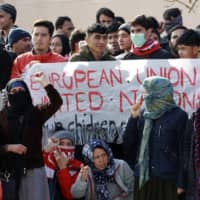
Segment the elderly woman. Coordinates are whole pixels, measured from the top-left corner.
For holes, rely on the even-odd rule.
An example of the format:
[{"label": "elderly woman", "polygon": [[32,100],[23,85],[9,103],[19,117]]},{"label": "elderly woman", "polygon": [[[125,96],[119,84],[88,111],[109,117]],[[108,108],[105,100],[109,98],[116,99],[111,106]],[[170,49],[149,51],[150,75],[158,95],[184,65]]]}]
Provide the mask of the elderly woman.
[{"label": "elderly woman", "polygon": [[144,91],[143,90],[144,106],[144,111],[141,111],[141,101],[132,106],[131,111],[132,116],[130,118],[128,122],[124,136],[124,147],[125,159],[132,167],[135,173],[136,178],[135,191],[135,199],[140,200],[176,200],[180,198],[180,196],[184,196],[184,193],[186,185],[185,180],[186,166],[186,162],[189,152],[189,142],[187,142],[187,138],[190,134],[188,127],[188,117],[185,111],[177,106],[173,98],[173,88],[169,80],[165,78],[157,76],[153,76],[145,79],[142,84]]},{"label": "elderly woman", "polygon": [[114,159],[112,153],[111,149],[109,148],[107,144],[100,140],[91,140],[88,144],[84,145],[82,152],[86,162],[88,165],[81,168],[81,170],[76,181],[72,186],[71,192],[73,197],[76,198],[85,197],[86,200],[112,200],[110,199],[117,200],[133,200],[133,189],[134,181],[133,172],[125,161],[121,160]]}]

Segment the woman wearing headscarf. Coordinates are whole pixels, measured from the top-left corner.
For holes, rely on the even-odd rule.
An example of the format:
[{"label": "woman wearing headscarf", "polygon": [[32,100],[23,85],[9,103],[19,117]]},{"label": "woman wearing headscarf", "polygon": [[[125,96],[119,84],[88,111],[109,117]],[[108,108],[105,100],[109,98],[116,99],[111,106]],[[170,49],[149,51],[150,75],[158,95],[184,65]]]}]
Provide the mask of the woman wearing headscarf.
[{"label": "woman wearing headscarf", "polygon": [[62,99],[58,92],[54,88],[47,80],[42,72],[37,72],[34,77],[37,82],[41,84],[47,93],[49,99],[49,103],[34,106],[32,103],[32,99],[28,88],[25,82],[21,79],[13,79],[8,82],[6,89],[8,97],[8,103],[3,110],[0,111],[0,177],[2,181],[3,191],[3,199],[8,200],[49,200],[49,194],[47,181],[45,173],[42,155],[42,146],[41,142],[42,138],[42,126],[59,108],[62,104]]},{"label": "woman wearing headscarf", "polygon": [[135,199],[140,200],[175,200],[183,197],[186,186],[185,178],[186,168],[186,164],[189,152],[189,144],[187,141],[187,137],[189,137],[190,133],[188,129],[188,117],[185,111],[176,105],[173,96],[173,87],[168,79],[158,76],[154,76],[144,79],[143,84],[144,111],[141,111],[142,102],[137,102],[131,109],[131,116],[129,120],[123,137],[124,141],[124,149],[125,159],[130,165],[133,168],[136,179],[135,190]]},{"label": "woman wearing headscarf", "polygon": [[82,153],[85,159],[87,166],[82,167],[76,181],[72,186],[71,192],[74,198],[78,198],[85,197],[86,200],[133,200],[133,193],[134,177],[132,171],[126,162],[122,160],[114,159],[112,152],[110,148],[106,143],[101,140],[95,139],[84,145]]}]

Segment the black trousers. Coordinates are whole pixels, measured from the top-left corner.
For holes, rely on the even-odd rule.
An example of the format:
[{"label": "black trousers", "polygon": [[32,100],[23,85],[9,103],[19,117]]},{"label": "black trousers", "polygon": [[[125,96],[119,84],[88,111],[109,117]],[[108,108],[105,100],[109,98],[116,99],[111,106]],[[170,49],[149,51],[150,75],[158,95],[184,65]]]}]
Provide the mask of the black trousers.
[{"label": "black trousers", "polygon": [[139,181],[138,177],[136,177],[134,191],[134,199],[139,200],[183,200],[185,199],[185,195],[184,193],[180,195],[177,194],[177,189],[176,184],[172,181],[167,180],[163,180],[159,178],[150,178],[150,180],[141,188],[139,188]]}]

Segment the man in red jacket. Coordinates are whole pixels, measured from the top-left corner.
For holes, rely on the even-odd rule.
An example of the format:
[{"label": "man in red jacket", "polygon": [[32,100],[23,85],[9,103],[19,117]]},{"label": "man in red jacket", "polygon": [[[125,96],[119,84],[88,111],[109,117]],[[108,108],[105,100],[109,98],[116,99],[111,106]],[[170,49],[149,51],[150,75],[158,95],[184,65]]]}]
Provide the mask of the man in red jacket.
[{"label": "man in red jacket", "polygon": [[32,51],[25,53],[21,55],[16,58],[12,67],[12,69],[10,78],[16,78],[20,77],[22,73],[26,70],[26,68],[31,66],[31,64],[35,62],[48,63],[64,62],[65,60],[63,57],[57,54],[52,52],[49,48],[49,46],[54,29],[53,23],[49,21],[45,20],[39,20],[34,23],[32,34],[32,41],[33,47]]}]

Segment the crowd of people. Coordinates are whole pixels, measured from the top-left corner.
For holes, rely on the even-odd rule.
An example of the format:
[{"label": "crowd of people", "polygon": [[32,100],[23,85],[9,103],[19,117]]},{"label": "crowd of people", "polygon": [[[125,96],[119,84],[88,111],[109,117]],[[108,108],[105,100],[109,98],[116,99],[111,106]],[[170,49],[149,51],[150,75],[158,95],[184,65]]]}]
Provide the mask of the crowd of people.
[{"label": "crowd of people", "polygon": [[33,105],[32,98],[28,87],[23,78],[23,73],[35,63],[55,63],[62,62],[132,60],[139,59],[175,59],[184,58],[193,59],[199,57],[200,39],[200,31],[199,26],[193,29],[184,26],[180,8],[169,8],[163,12],[163,24],[153,16],[139,15],[129,22],[120,16],[116,16],[111,9],[104,7],[99,9],[96,13],[96,22],[88,26],[86,31],[77,28],[69,16],[59,16],[54,23],[48,20],[38,20],[34,22],[31,34],[15,24],[17,13],[15,6],[3,2],[0,6],[0,139],[0,200],[70,200],[75,199],[98,200],[200,200],[200,107],[196,110],[191,118],[175,103],[173,86],[167,78],[156,76],[145,78],[142,84],[142,100],[131,106],[131,115],[127,122],[126,129],[123,135],[123,146],[116,146],[95,138],[89,141],[77,150],[74,135],[60,125],[49,138],[47,146],[42,146],[43,124],[62,106],[62,99],[58,91],[51,85],[42,71],[34,72],[34,78],[46,91],[49,101],[40,105]]}]

